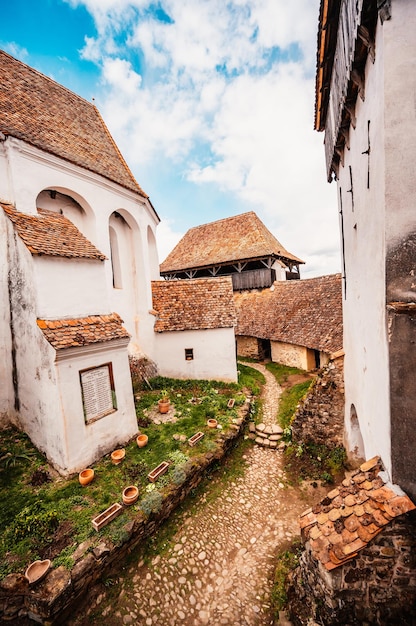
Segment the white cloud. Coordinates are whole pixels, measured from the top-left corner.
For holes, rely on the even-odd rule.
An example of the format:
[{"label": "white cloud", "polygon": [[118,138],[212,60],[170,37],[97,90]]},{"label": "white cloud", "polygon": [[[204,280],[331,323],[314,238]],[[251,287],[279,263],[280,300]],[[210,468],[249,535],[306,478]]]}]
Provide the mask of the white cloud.
[{"label": "white cloud", "polygon": [[0,47],[12,56],[24,62],[28,59],[29,54],[27,49],[14,42],[8,42],[4,43],[0,42]]},{"label": "white cloud", "polygon": [[[104,89],[98,101],[101,112],[133,171],[152,165],[157,168],[166,160],[176,165],[178,177],[200,185],[213,184],[241,200],[242,210],[251,207],[289,250],[308,261],[314,272],[338,271],[338,229],[335,189],[326,183],[322,137],[313,131],[315,47],[319,0],[235,0],[225,3],[221,0],[161,0],[158,6],[170,19],[158,19],[152,4],[146,0],[83,0],[96,21],[98,34],[95,39],[86,39],[83,56],[101,65]],[[175,240],[174,222],[159,226],[160,239]],[[200,224],[211,217],[201,215]],[[131,65],[140,58],[140,67]],[[74,5],[82,0],[68,0]]]},{"label": "white cloud", "polygon": [[172,220],[165,219],[167,220],[162,220],[157,229],[156,240],[157,238],[157,245],[159,257],[159,261],[163,262],[168,255],[183,236],[185,234],[174,230],[174,224]]}]

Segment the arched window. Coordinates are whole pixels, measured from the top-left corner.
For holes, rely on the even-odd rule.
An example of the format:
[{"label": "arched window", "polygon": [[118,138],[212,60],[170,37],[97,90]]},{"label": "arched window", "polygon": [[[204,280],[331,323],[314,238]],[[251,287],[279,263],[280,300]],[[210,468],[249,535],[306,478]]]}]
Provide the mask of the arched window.
[{"label": "arched window", "polygon": [[365,460],[365,453],[364,444],[362,436],[357,413],[354,404],[351,404],[350,413],[350,439],[349,443],[350,453],[353,459],[357,461]]},{"label": "arched window", "polygon": [[121,264],[118,241],[116,230],[110,225],[109,228],[109,232],[111,255],[111,260],[113,279],[113,287],[119,289],[123,288],[122,277]]}]

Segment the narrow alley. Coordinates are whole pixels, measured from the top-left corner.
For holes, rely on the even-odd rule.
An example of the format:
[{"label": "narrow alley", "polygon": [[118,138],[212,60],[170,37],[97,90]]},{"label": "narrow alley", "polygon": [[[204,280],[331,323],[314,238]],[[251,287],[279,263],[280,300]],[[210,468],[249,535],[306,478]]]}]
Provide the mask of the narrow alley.
[{"label": "narrow alley", "polygon": [[[87,624],[162,626],[200,626],[204,625],[243,626],[263,626],[275,624],[270,601],[276,554],[293,540],[299,533],[297,517],[308,505],[306,497],[300,490],[288,485],[285,476],[281,451],[261,448],[253,443],[243,454],[244,472],[218,489],[219,477],[213,477],[212,482],[191,509],[187,508],[175,521],[177,530],[164,546],[162,553],[157,555],[148,563],[138,554],[107,587],[89,600],[88,606],[84,607],[68,622],[68,626],[83,626]],[[281,391],[273,376],[259,363],[255,367],[265,375],[263,421],[267,424],[275,423],[277,404]]]}]

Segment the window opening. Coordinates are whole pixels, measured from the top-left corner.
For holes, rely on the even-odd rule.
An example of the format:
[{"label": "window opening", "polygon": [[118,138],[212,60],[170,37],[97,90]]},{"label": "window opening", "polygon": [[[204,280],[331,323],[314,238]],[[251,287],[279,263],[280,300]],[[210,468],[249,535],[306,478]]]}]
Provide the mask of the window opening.
[{"label": "window opening", "polygon": [[185,358],[188,362],[189,361],[194,359],[193,349],[192,348],[189,348],[185,349]]},{"label": "window opening", "polygon": [[117,233],[110,225],[109,229],[110,243],[111,260],[113,280],[113,288],[117,288],[121,289],[123,287],[122,280],[121,262],[120,258]]}]

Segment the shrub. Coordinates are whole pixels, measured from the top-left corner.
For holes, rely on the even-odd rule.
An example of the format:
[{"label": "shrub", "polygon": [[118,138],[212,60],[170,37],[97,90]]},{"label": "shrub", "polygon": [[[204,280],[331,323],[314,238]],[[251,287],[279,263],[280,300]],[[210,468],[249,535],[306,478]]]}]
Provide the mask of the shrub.
[{"label": "shrub", "polygon": [[17,516],[11,528],[14,537],[17,542],[26,537],[36,538],[43,541],[49,538],[52,533],[56,530],[59,525],[58,513],[54,510],[44,510],[37,504],[30,507],[24,507]]},{"label": "shrub", "polygon": [[171,473],[172,481],[173,481],[175,485],[181,485],[186,479],[186,472],[183,465],[179,465],[174,467]]},{"label": "shrub", "polygon": [[143,512],[147,517],[152,513],[157,513],[161,510],[163,499],[161,493],[155,490],[153,490],[144,497],[140,502],[139,507]]}]

